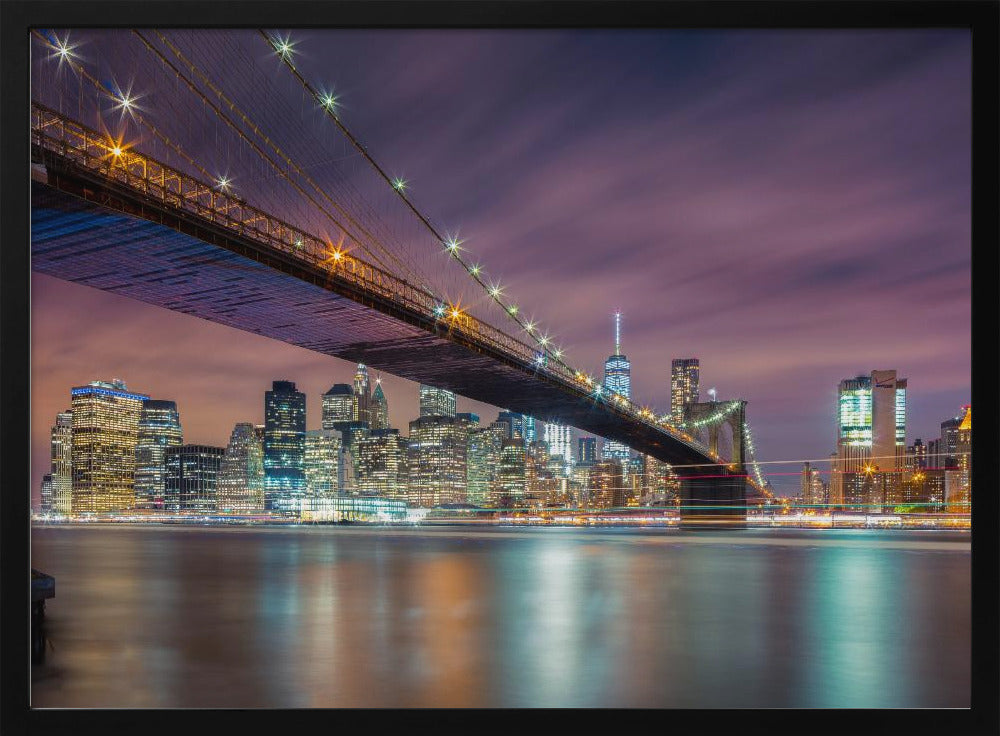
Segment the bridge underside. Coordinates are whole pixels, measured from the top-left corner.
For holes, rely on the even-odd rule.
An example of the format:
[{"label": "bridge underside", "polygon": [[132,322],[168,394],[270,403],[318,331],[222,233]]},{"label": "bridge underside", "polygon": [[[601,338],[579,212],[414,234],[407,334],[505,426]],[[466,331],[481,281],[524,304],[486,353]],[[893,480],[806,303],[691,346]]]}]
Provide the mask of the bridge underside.
[{"label": "bridge underside", "polygon": [[[245,247],[238,243],[205,241],[177,229],[109,209],[34,179],[32,183],[32,269],[46,274],[261,335],[352,362],[362,362],[390,374],[447,389],[466,397],[550,421],[558,421],[624,444],[673,465],[704,464],[709,459],[696,449],[640,424],[630,424],[591,399],[571,395],[553,381],[514,362],[508,363],[452,340],[431,320],[386,313],[385,307],[335,293],[314,274]],[[719,473],[716,468],[678,469],[684,475]]]}]

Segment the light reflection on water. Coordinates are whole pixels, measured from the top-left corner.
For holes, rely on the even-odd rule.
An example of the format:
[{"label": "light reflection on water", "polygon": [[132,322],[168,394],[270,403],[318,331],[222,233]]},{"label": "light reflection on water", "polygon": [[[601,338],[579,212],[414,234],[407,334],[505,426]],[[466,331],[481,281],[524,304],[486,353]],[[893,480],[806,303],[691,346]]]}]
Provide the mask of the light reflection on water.
[{"label": "light reflection on water", "polygon": [[110,527],[34,528],[32,565],[57,577],[57,597],[48,605],[48,633],[53,645],[44,664],[33,671],[32,705],[41,707],[968,707],[969,698],[970,559],[967,534],[883,531],[859,532],[749,530],[745,533],[564,529],[429,529],[389,533],[360,528],[238,529]]}]

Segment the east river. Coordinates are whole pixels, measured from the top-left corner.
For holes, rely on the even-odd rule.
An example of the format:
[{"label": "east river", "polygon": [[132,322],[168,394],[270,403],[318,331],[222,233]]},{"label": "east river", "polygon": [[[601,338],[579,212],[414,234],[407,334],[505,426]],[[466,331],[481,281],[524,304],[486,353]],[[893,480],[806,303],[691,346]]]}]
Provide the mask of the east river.
[{"label": "east river", "polygon": [[697,707],[968,707],[970,700],[970,534],[957,532],[845,530],[680,531],[672,529],[456,527],[380,528],[358,527],[228,528],[105,525],[35,527],[32,531],[32,566],[56,577],[56,597],[47,603],[47,658],[32,670],[32,707]]}]

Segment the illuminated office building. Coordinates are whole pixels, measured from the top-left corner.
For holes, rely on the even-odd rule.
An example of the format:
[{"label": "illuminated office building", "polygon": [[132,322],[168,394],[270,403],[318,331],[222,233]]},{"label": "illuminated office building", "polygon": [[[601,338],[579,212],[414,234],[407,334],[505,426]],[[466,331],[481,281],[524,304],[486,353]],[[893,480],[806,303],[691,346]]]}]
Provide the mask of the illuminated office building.
[{"label": "illuminated office building", "polygon": [[354,390],[350,384],[335,384],[322,396],[322,404],[321,427],[325,430],[340,430],[354,421]]},{"label": "illuminated office building", "polygon": [[673,359],[671,366],[670,390],[671,394],[671,419],[674,424],[678,424],[684,420],[684,406],[689,403],[697,403],[699,399],[699,359],[695,358]]},{"label": "illuminated office building", "polygon": [[957,448],[959,427],[962,421],[963,416],[961,414],[941,423],[941,433],[939,445],[939,451],[942,461],[938,464],[939,466],[952,469],[957,467]]},{"label": "illuminated office building", "polygon": [[85,386],[75,387],[71,390],[72,436],[71,464],[72,468],[71,508],[73,514],[110,512],[129,510],[135,508],[135,493],[134,486],[140,415],[143,403],[149,396],[128,392],[125,383],[116,379],[110,382],[94,381]]},{"label": "illuminated office building", "polygon": [[352,417],[354,421],[371,425],[370,409],[371,399],[371,392],[369,378],[366,365],[359,362],[354,379]]},{"label": "illuminated office building", "polygon": [[407,461],[409,473],[409,497],[411,507],[429,507],[445,504],[465,503],[467,499],[467,448],[469,431],[466,424],[454,416],[438,415],[426,415],[410,422]]},{"label": "illuminated office building", "polygon": [[140,416],[138,442],[136,452],[136,464],[135,485],[136,507],[144,509],[162,509],[164,505],[165,471],[165,448],[181,445],[183,441],[180,421],[176,403],[172,401],[148,399],[143,404]]},{"label": "illuminated office building", "polygon": [[339,489],[339,464],[341,452],[341,432],[327,429],[305,431],[305,460],[304,469],[307,495],[314,498],[335,495]]},{"label": "illuminated office building", "polygon": [[951,511],[965,513],[971,511],[971,406],[966,406],[962,417],[957,428],[954,454],[955,460],[955,470],[946,471],[945,477],[946,489],[946,503]]},{"label": "illuminated office building", "polygon": [[44,514],[52,513],[53,509],[53,478],[52,474],[45,474],[42,479],[40,493],[40,506],[39,510]]},{"label": "illuminated office building", "polygon": [[494,506],[505,508],[520,507],[523,503],[526,491],[526,468],[527,458],[524,440],[520,437],[515,437],[511,439],[503,439],[501,443],[496,482],[493,491],[494,495],[493,502]]},{"label": "illuminated office building", "polygon": [[389,409],[387,399],[383,391],[380,378],[376,378],[376,386],[371,398],[369,415],[371,419],[371,430],[384,430],[389,429]]},{"label": "illuminated office building", "polygon": [[222,460],[225,454],[225,448],[203,445],[190,444],[165,448],[165,479],[164,508],[168,511],[217,511],[217,501],[218,481]]},{"label": "illuminated office building", "polygon": [[66,516],[72,514],[72,415],[71,410],[57,414],[55,425],[51,428],[50,439],[50,471],[52,482],[51,512]]},{"label": "illuminated office building", "polygon": [[305,463],[306,395],[297,390],[294,382],[277,380],[273,382],[272,390],[265,392],[264,460],[265,480],[265,509],[276,508],[277,499],[293,500],[302,497],[306,494]]},{"label": "illuminated office building", "polygon": [[547,445],[550,456],[559,458],[561,467],[560,472],[563,477],[568,477],[571,472],[573,461],[572,430],[571,426],[549,423],[544,424],[545,434],[544,440]]},{"label": "illuminated office building", "polygon": [[597,437],[582,437],[578,439],[577,465],[583,465],[588,466],[597,463]]},{"label": "illuminated office building", "polygon": [[419,390],[420,418],[440,416],[454,417],[456,413],[456,395],[451,391],[421,384]]},{"label": "illuminated office building", "polygon": [[491,493],[496,480],[501,444],[505,437],[504,430],[505,426],[494,423],[488,427],[471,429],[469,433],[467,460],[467,488],[468,502],[477,506],[486,506],[492,503]]},{"label": "illuminated office building", "polygon": [[506,427],[505,438],[512,439],[518,438],[525,439],[525,435],[524,416],[515,412],[506,410],[499,412],[496,422]]},{"label": "illuminated office building", "polygon": [[603,461],[591,467],[588,478],[590,505],[596,508],[608,508],[624,506],[626,501],[626,496],[621,462],[615,459]]},{"label": "illuminated office building", "polygon": [[254,513],[264,510],[264,484],[263,445],[252,423],[237,423],[232,432],[220,464],[217,486],[217,509],[222,512],[235,513]]},{"label": "illuminated office building", "polygon": [[841,381],[838,390],[838,434],[837,457],[832,467],[829,497],[830,505],[843,505],[849,508],[877,510],[902,501],[902,472],[906,466],[905,452],[906,399],[907,379],[897,379],[896,370],[875,370],[868,374]]},{"label": "illuminated office building", "polygon": [[[631,399],[631,388],[630,363],[627,358],[621,351],[620,337],[621,313],[615,313],[615,353],[606,360],[604,367],[604,388],[611,392]],[[630,448],[622,443],[611,440],[605,440],[603,447],[603,459],[617,459],[626,464],[631,454]]]},{"label": "illuminated office building", "polygon": [[406,501],[408,497],[408,475],[407,462],[408,442],[406,438],[400,436],[398,429],[373,429],[363,438],[359,440],[356,446],[357,486],[362,495],[375,496]]},{"label": "illuminated office building", "polygon": [[529,444],[538,440],[537,434],[536,421],[533,417],[526,415],[522,415],[523,436],[525,440]]}]

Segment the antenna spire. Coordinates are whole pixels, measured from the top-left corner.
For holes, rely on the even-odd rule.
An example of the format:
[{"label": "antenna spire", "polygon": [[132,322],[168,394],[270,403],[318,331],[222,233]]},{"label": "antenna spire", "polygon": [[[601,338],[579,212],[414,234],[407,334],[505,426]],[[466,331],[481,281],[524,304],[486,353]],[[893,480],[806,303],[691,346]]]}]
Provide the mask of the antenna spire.
[{"label": "antenna spire", "polygon": [[621,315],[620,311],[615,313],[615,355],[621,355],[620,342],[620,327]]}]

